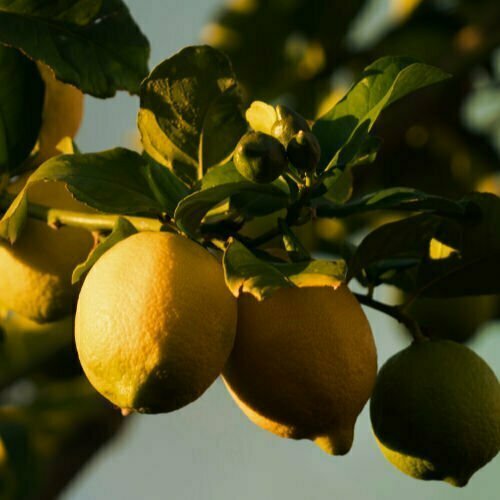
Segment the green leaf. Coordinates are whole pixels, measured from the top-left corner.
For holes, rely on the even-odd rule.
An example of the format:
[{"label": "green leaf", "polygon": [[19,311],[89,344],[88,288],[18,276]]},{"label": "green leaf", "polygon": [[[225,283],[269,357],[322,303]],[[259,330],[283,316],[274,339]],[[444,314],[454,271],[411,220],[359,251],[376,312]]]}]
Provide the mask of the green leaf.
[{"label": "green leaf", "polygon": [[146,213],[160,216],[164,209],[164,204],[159,201],[151,187],[151,167],[142,156],[135,152],[122,148],[117,148],[99,153],[67,155],[63,155],[52,158],[40,166],[29,178],[24,188],[16,197],[0,222],[0,237],[14,242],[22,230],[27,213],[27,192],[31,183],[43,181],[60,181],[66,183],[69,190],[78,200],[102,212],[118,214],[129,214]]},{"label": "green leaf", "polygon": [[352,259],[349,263],[348,280],[359,275],[361,271],[378,262],[390,259],[402,259],[415,258],[419,260],[428,252],[430,240],[438,234],[440,229],[446,226],[447,220],[438,216],[427,214],[421,214],[396,222],[385,224],[368,234],[358,247]]},{"label": "green leaf", "polygon": [[[285,192],[289,196],[290,190],[288,184],[281,177],[269,184],[284,192],[277,196],[278,191],[263,191],[258,194],[254,192],[246,192],[236,193],[231,196],[230,203],[231,208],[237,211],[246,218],[252,218],[256,216],[264,216],[277,211],[286,207],[288,203],[288,197],[283,195]],[[238,182],[248,182],[236,169],[232,161],[225,164],[210,168],[202,180],[202,188],[205,189],[219,185]]]},{"label": "green leaf", "polygon": [[75,155],[62,155],[51,159],[40,166],[30,178],[28,182],[47,180],[61,181],[66,182],[71,193],[80,201],[100,211],[118,214],[132,214],[143,213],[160,214],[163,208],[152,191],[148,181],[150,169],[143,157],[136,152],[122,148],[116,148],[105,152]]},{"label": "green leaf", "polygon": [[352,162],[365,145],[370,131],[382,111],[394,102],[408,94],[422,88],[446,79],[450,76],[437,68],[420,63],[410,58],[400,57],[385,57],[378,60],[366,68],[359,82],[353,86],[346,96],[314,124],[313,131],[319,140],[322,150],[321,166],[325,169],[330,169],[336,166],[344,166]]},{"label": "green leaf", "polygon": [[171,170],[160,164],[147,155],[144,155],[148,163],[146,170],[146,178],[156,198],[161,204],[166,213],[172,218],[179,202],[191,193],[189,189]]},{"label": "green leaf", "polygon": [[0,76],[2,83],[0,90],[0,174],[8,171],[13,174],[16,168],[29,156],[36,142],[41,125],[44,94],[44,85],[35,63],[31,61],[15,49],[0,45]]},{"label": "green leaf", "polygon": [[310,254],[302,244],[298,238],[288,225],[284,219],[279,219],[278,222],[279,227],[283,235],[283,242],[285,249],[293,262],[300,261],[307,261],[311,259]]},{"label": "green leaf", "polygon": [[236,298],[242,293],[250,293],[255,296],[258,300],[262,300],[281,288],[287,288],[294,287],[294,284],[288,279],[270,263],[262,260],[258,258],[240,242],[232,240],[224,253],[223,262],[226,284]]},{"label": "green leaf", "polygon": [[114,246],[115,244],[136,233],[137,231],[133,224],[125,219],[120,217],[117,221],[110,235],[103,240],[100,244],[96,246],[88,256],[87,260],[76,267],[72,274],[72,284],[74,284],[81,280],[84,274],[88,272],[104,253]]},{"label": "green leaf", "polygon": [[149,44],[131,17],[123,0],[47,0],[43,2],[36,0],[0,0],[0,42],[20,49],[32,59],[43,62],[53,69],[58,79],[76,86],[85,92],[98,97],[109,97],[114,95],[117,90],[126,90],[132,93],[138,93],[140,83],[148,71]]},{"label": "green leaf", "polygon": [[139,113],[138,122],[145,151],[157,161],[171,168],[184,180],[193,182],[201,172],[228,159],[247,127],[242,112],[242,104],[237,88],[237,83],[230,63],[225,55],[208,46],[187,47],[157,66],[141,85],[141,108]]},{"label": "green leaf", "polygon": [[227,286],[236,297],[243,293],[250,293],[259,300],[265,299],[281,288],[320,286],[328,286],[337,287],[344,281],[346,268],[344,261],[311,260],[293,263],[281,263],[260,259],[241,243],[235,240],[231,240],[224,254],[223,261],[224,272]]},{"label": "green leaf", "polygon": [[345,170],[337,169],[332,170],[332,174],[325,179],[324,184],[327,191],[324,195],[326,199],[337,204],[343,204],[351,198],[353,190],[353,175],[351,169],[347,168]]},{"label": "green leaf", "polygon": [[21,233],[24,227],[28,213],[28,201],[23,189],[16,197],[5,212],[0,222],[0,238],[7,240],[13,244]]},{"label": "green leaf", "polygon": [[448,297],[468,295],[500,294],[500,215],[500,198],[491,194],[483,193],[474,193],[464,199],[475,213],[474,217],[465,219],[460,226],[460,232],[458,236],[450,239],[445,235],[437,235],[436,240],[452,250],[436,255],[426,254],[419,268],[417,279],[417,289],[424,295],[438,297]]},{"label": "green leaf", "polygon": [[463,200],[463,205],[468,209],[466,215],[461,218],[450,218],[429,214],[423,214],[385,225],[370,233],[361,243],[349,266],[349,278],[356,276],[366,277],[373,276],[380,282],[396,284],[409,292],[436,297],[494,294],[500,293],[500,281],[498,280],[500,256],[500,199],[494,195],[483,193],[476,193]]},{"label": "green leaf", "polygon": [[289,197],[286,193],[272,184],[256,184],[248,181],[237,182],[217,185],[213,187],[196,192],[188,196],[181,201],[176,209],[174,218],[178,227],[188,235],[194,236],[198,233],[203,219],[208,212],[219,204],[237,194],[239,196],[244,193],[256,197],[262,195],[266,195],[270,198],[275,198],[285,205]]},{"label": "green leaf", "polygon": [[464,205],[446,198],[425,193],[414,189],[401,187],[395,187],[382,190],[369,194],[361,198],[345,204],[328,202],[320,199],[316,201],[317,205],[317,213],[319,217],[343,217],[351,215],[379,210],[414,211],[430,211],[445,215],[462,215],[466,212]]},{"label": "green leaf", "polygon": [[233,162],[231,160],[230,162],[210,168],[203,177],[201,185],[204,190],[218,185],[246,181],[246,180],[236,169]]},{"label": "green leaf", "polygon": [[336,288],[345,280],[347,270],[345,261],[341,260],[330,261],[324,260],[311,260],[299,262],[282,264],[283,263],[276,263],[273,265],[298,287],[329,286]]}]

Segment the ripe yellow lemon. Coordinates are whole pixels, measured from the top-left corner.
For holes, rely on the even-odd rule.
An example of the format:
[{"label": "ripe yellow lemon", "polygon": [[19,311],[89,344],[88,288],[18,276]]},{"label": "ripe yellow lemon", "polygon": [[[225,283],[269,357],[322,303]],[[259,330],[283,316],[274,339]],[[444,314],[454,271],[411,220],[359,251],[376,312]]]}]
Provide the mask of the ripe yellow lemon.
[{"label": "ripe yellow lemon", "polygon": [[67,137],[74,138],[79,129],[83,115],[83,107],[84,97],[82,92],[74,86],[58,81],[50,68],[42,63],[38,63],[38,67],[43,80],[45,84],[45,93],[42,117],[42,124],[38,139],[38,144],[36,150],[36,163],[39,164],[53,156],[61,153],[57,147],[61,140]]},{"label": "ripe yellow lemon", "polygon": [[[71,275],[75,266],[85,260],[93,245],[93,239],[89,232],[80,228],[64,227],[57,230],[40,221],[29,219],[20,237],[13,245],[5,241],[0,241],[0,301],[7,308],[37,322],[53,321],[73,313],[76,290],[71,284]],[[73,199],[63,183],[54,182],[35,183],[29,190],[28,197],[31,202],[56,208],[88,212],[89,208]],[[15,193],[21,188],[24,179],[14,185],[8,190]]]},{"label": "ripe yellow lemon", "polygon": [[479,356],[463,345],[444,340],[414,343],[391,358],[380,370],[371,400],[370,409],[373,430],[382,452],[392,464],[406,474],[418,479],[429,480],[442,480],[456,486],[464,486],[473,474],[493,458],[500,450],[500,385],[493,371]]},{"label": "ripe yellow lemon", "polygon": [[82,366],[93,387],[121,409],[150,413],[173,411],[195,400],[209,387],[221,372],[233,345],[236,326],[237,307],[236,300],[225,285],[222,267],[213,256],[200,246],[188,239],[175,234],[144,232],[132,236],[114,246],[93,267],[85,280],[78,302],[75,326],[76,344]]},{"label": "ripe yellow lemon", "polygon": [[223,373],[225,383],[239,407],[255,424],[279,436],[296,439],[309,438],[329,454],[340,455],[347,453],[352,444],[355,421],[370,396],[375,381],[377,366],[375,345],[369,324],[357,300],[344,284],[338,288],[318,287],[281,289],[269,298],[261,302],[246,294],[239,299],[237,334],[233,351]]}]

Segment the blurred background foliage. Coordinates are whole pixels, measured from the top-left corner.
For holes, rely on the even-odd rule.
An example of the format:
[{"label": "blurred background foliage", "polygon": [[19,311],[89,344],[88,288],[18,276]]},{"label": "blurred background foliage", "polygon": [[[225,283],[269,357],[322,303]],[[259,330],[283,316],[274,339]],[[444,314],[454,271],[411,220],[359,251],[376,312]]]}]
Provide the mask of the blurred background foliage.
[{"label": "blurred background foliage", "polygon": [[[204,41],[226,52],[231,59],[248,101],[263,100],[289,104],[311,120],[320,117],[342,98],[368,64],[380,57],[388,55],[409,56],[447,71],[454,77],[443,85],[433,86],[393,105],[376,125],[373,132],[382,140],[376,163],[354,169],[354,192],[356,197],[379,189],[397,186],[413,187],[433,194],[457,198],[473,191],[491,192],[500,196],[500,32],[498,25],[500,6],[496,0],[357,0],[347,2],[320,0],[234,0],[228,2],[203,32]],[[498,317],[500,310],[499,297],[467,297],[446,301],[423,301],[414,305],[413,312],[431,336],[436,329],[443,335],[465,341],[470,339],[482,324]],[[319,220],[298,231],[310,251],[336,252],[347,234],[367,231],[404,215],[379,213],[345,220]],[[401,293],[394,293],[395,303],[405,299]],[[253,230],[259,222],[252,221]]]},{"label": "blurred background foliage", "polygon": [[[450,72],[454,77],[444,85],[434,86],[394,105],[376,127],[375,133],[382,139],[382,147],[375,163],[368,168],[357,167],[354,174],[356,196],[384,187],[409,186],[445,196],[457,197],[474,190],[489,191],[500,195],[500,32],[498,25],[500,10],[498,0],[233,0],[219,10],[203,31],[203,40],[227,53],[232,60],[248,101],[257,99],[290,104],[310,119],[320,116],[341,98],[366,65],[383,55],[409,55]],[[35,499],[54,498],[98,449],[118,432],[122,425],[122,417],[92,390],[83,377],[73,345],[71,317],[54,324],[38,325],[0,308],[0,499]],[[456,311],[477,321],[459,320],[459,324],[467,328],[459,340],[468,340],[479,326],[499,315],[499,298],[482,297],[449,304],[421,307],[422,322],[444,329],[457,327]],[[350,231],[365,231],[387,221],[389,216],[382,214],[374,218],[351,218],[348,223],[322,220],[300,228],[299,234],[311,251],[334,252]],[[261,232],[263,224],[274,225],[274,216],[250,222],[247,232]]]}]

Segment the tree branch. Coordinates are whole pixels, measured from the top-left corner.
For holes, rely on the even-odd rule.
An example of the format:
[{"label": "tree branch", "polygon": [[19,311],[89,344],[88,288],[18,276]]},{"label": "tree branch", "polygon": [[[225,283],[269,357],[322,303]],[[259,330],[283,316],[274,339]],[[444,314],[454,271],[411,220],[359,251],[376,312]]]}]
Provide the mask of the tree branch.
[{"label": "tree branch", "polygon": [[[67,226],[82,228],[91,231],[111,231],[119,218],[126,218],[139,231],[159,231],[168,227],[173,228],[173,224],[163,222],[154,218],[95,213],[88,213],[51,208],[43,205],[28,203],[28,216],[35,219],[46,222],[48,224],[56,227]],[[5,211],[10,205],[13,200],[10,196],[3,195],[0,199],[0,210]]]},{"label": "tree branch", "polygon": [[409,330],[415,341],[420,342],[428,339],[423,334],[417,321],[408,315],[398,306],[391,306],[378,301],[367,295],[355,293],[354,294],[360,303],[392,317],[402,324]]}]

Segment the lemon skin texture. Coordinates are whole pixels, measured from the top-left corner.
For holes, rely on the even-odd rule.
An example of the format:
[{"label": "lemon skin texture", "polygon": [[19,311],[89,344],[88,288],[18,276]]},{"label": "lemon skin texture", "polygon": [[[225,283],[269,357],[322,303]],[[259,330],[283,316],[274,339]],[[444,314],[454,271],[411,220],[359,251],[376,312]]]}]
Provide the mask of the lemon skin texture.
[{"label": "lemon skin texture", "polygon": [[310,439],[329,454],[342,455],[348,452],[352,445],[355,421],[370,396],[375,381],[377,366],[376,348],[368,322],[357,300],[344,284],[337,289],[326,287],[291,288],[278,290],[272,297],[260,302],[245,293],[238,301],[238,325],[235,346],[223,373],[224,381],[237,404],[250,420],[260,427],[282,437],[297,439]]},{"label": "lemon skin texture", "polygon": [[380,371],[370,405],[370,411],[373,431],[382,452],[389,462],[407,475],[424,480],[443,480],[455,486],[464,486],[475,472],[495,457],[500,447],[500,385],[494,373],[482,359],[471,350],[463,345],[446,340],[416,342],[390,359]]},{"label": "lemon skin texture", "polygon": [[82,366],[92,385],[115,405],[125,410],[152,413],[173,411],[197,399],[213,382],[221,372],[233,345],[236,328],[237,308],[236,300],[225,286],[222,267],[214,257],[199,245],[188,239],[175,234],[146,232],[136,234],[118,243],[99,259],[85,279],[78,302],[75,326],[76,345]]},{"label": "lemon skin texture", "polygon": [[[93,238],[89,232],[80,228],[64,227],[55,230],[42,221],[29,219],[20,236],[13,245],[5,241],[0,242],[0,302],[8,309],[37,322],[51,322],[73,313],[77,290],[71,283],[72,272],[76,265],[85,260],[93,245]],[[90,209],[73,199],[63,183],[54,182],[35,183],[29,190],[28,197],[30,202],[62,209],[88,212]],[[8,191],[15,193],[20,189],[20,185],[12,185]]]}]

